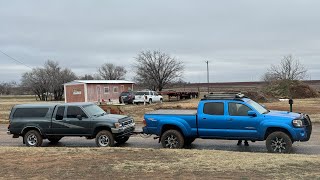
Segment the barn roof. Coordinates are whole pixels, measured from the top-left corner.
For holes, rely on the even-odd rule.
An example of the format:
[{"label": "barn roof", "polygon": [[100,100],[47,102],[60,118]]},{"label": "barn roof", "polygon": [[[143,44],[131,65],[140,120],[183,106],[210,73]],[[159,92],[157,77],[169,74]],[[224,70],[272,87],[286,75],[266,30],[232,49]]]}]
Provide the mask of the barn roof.
[{"label": "barn roof", "polygon": [[135,83],[131,81],[121,80],[76,80],[63,84],[65,85],[80,84],[135,84]]}]

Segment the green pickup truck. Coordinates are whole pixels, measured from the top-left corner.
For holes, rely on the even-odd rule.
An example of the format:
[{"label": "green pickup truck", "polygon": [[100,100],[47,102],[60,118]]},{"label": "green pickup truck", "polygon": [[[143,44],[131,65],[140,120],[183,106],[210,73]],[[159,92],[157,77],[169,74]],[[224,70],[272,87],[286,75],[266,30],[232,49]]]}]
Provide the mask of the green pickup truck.
[{"label": "green pickup truck", "polygon": [[10,114],[9,123],[7,134],[11,135],[15,138],[23,137],[23,143],[29,146],[42,146],[43,139],[47,139],[53,143],[57,143],[62,138],[66,136],[76,136],[85,137],[88,139],[95,139],[96,145],[100,147],[113,146],[117,142],[118,144],[125,143],[133,132],[135,128],[135,124],[133,118],[122,115],[108,114],[95,104],[91,103],[67,103],[65,104],[29,104],[17,105],[13,107]]}]

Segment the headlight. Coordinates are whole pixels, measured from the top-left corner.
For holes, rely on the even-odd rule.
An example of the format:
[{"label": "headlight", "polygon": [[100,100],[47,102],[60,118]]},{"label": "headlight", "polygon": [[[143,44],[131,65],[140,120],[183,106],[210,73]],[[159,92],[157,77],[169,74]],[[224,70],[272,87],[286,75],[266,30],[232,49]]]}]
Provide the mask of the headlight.
[{"label": "headlight", "polygon": [[122,126],[122,124],[120,123],[116,123],[114,124],[116,128],[121,128]]},{"label": "headlight", "polygon": [[303,127],[303,123],[302,120],[293,120],[292,123],[294,127]]}]

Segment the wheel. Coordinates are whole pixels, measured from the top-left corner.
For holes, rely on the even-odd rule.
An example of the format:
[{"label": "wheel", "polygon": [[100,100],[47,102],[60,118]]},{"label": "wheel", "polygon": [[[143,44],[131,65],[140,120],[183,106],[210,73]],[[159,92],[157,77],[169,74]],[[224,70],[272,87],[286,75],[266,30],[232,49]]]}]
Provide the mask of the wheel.
[{"label": "wheel", "polygon": [[183,148],[184,144],[184,139],[182,135],[179,131],[175,130],[167,130],[166,133],[165,131],[161,137],[161,143],[164,148],[178,149]]},{"label": "wheel", "polygon": [[163,103],[163,99],[160,99],[160,103]]},{"label": "wheel", "polygon": [[193,143],[196,138],[185,138],[184,144],[185,146],[193,144],[192,143],[192,141]]},{"label": "wheel", "polygon": [[103,130],[99,132],[96,136],[96,145],[99,147],[113,147],[114,145],[114,138],[111,132],[106,130]]},{"label": "wheel", "polygon": [[288,153],[291,151],[292,147],[292,141],[289,136],[285,133],[280,131],[276,131],[268,135],[267,139],[266,140],[266,145],[268,152],[273,153]]},{"label": "wheel", "polygon": [[35,130],[31,130],[27,132],[24,136],[24,141],[26,145],[27,146],[32,147],[36,147],[41,146],[41,145],[43,141],[43,139],[39,132]]},{"label": "wheel", "polygon": [[63,138],[59,136],[55,136],[53,137],[48,137],[48,140],[52,143],[57,143]]},{"label": "wheel", "polygon": [[123,144],[128,141],[129,137],[130,136],[123,136],[125,137],[115,138],[115,141],[119,144]]},{"label": "wheel", "polygon": [[149,99],[148,103],[151,104],[152,104],[152,99]]}]

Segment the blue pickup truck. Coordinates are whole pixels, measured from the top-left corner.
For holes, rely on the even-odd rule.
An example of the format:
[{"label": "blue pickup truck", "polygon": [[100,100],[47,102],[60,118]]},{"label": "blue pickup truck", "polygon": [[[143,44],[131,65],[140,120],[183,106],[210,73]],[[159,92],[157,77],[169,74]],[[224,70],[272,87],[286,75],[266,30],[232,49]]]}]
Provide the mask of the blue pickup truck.
[{"label": "blue pickup truck", "polygon": [[243,140],[258,141],[262,141],[266,140],[266,145],[268,152],[277,153],[289,153],[292,148],[292,144],[296,141],[309,141],[312,130],[312,125],[309,116],[305,114],[280,111],[270,111],[263,106],[241,94],[226,95],[220,96],[208,94],[199,103],[197,110],[158,110],[145,114],[144,119],[145,126],[142,131],[146,134],[151,134],[156,135],[164,148],[182,148],[186,145],[190,145],[196,138],[209,139]]}]

